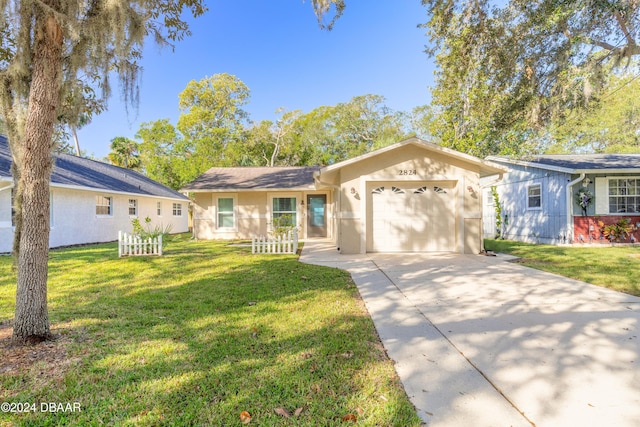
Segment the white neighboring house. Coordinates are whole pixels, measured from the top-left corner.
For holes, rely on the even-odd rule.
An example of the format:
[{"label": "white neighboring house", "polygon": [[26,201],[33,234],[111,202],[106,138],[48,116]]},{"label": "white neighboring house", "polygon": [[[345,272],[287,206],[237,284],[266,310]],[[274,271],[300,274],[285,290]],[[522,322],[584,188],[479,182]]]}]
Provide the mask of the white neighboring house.
[{"label": "white neighboring house", "polygon": [[[117,240],[119,231],[132,231],[131,220],[137,217],[143,225],[146,217],[151,218],[151,226],[171,227],[171,233],[179,233],[188,231],[188,198],[181,194],[152,180],[141,173],[96,161],[67,154],[54,154],[55,163],[51,179],[51,221],[50,247],[113,241]],[[14,185],[10,170],[12,161],[6,137],[0,135],[0,253],[11,252],[14,231],[12,197]]]}]

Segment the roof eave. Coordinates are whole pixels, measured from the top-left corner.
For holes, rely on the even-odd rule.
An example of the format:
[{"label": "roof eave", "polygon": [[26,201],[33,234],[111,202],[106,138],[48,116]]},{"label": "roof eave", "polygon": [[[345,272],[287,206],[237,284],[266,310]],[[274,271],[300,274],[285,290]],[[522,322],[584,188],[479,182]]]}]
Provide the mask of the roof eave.
[{"label": "roof eave", "polygon": [[640,175],[640,168],[612,168],[610,169],[576,169],[574,173],[581,174],[579,173],[596,174],[631,174]]},{"label": "roof eave", "polygon": [[505,163],[513,164],[528,167],[533,167],[541,169],[564,173],[572,174],[579,173],[578,170],[571,168],[567,168],[539,163],[521,160],[511,159],[495,156],[488,156],[487,160],[492,162]]},{"label": "roof eave", "polygon": [[50,186],[54,188],[59,188],[75,190],[82,191],[87,191],[103,193],[116,194],[127,195],[139,197],[148,197],[171,200],[176,200],[189,201],[188,197],[181,195],[180,196],[176,195],[175,197],[141,193],[131,192],[118,191],[105,188],[106,189],[100,188],[56,183],[51,183]]},{"label": "roof eave", "polygon": [[232,188],[234,187],[226,188],[201,188],[195,189],[183,188],[178,191],[190,193],[221,193],[242,192],[246,192],[285,191],[302,191],[315,190],[315,186],[309,185],[310,186],[298,187],[281,187],[271,188],[267,187],[255,188]]}]

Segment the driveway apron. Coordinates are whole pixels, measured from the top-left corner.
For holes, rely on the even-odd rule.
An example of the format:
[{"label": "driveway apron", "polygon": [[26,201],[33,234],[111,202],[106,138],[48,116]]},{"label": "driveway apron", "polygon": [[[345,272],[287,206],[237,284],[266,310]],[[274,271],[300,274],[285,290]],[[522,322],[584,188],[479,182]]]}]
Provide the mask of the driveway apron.
[{"label": "driveway apron", "polygon": [[546,427],[599,426],[634,427],[640,425],[640,298],[635,297],[521,266],[502,256],[493,257],[451,254],[382,254],[340,255],[327,242],[306,242],[300,259],[302,262],[345,269],[350,272],[366,305],[389,357],[395,362],[396,370],[421,419],[429,426],[531,426]]}]

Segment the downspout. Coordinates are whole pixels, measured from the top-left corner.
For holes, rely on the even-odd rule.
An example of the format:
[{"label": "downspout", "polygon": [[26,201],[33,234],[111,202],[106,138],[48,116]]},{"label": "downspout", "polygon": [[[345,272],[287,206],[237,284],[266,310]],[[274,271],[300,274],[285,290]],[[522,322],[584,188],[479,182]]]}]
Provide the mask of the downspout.
[{"label": "downspout", "polygon": [[566,187],[566,227],[567,231],[566,236],[566,243],[573,243],[573,222],[571,213],[572,211],[572,192],[571,188],[576,184],[584,179],[587,173],[582,172],[579,177],[574,180],[569,182]]},{"label": "downspout", "polygon": [[337,234],[336,239],[336,243],[338,251],[340,251],[341,245],[341,202],[342,194],[340,186],[321,181],[320,177],[321,173],[320,171],[316,171],[313,175],[314,180],[316,185],[320,185],[330,187],[337,191],[337,204],[335,216],[336,222],[336,232]]}]

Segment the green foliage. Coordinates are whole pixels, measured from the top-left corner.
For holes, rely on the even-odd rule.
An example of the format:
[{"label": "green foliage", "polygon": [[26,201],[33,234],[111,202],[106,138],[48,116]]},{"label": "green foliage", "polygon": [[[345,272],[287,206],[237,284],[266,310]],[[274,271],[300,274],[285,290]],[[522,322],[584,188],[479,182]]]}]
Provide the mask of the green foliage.
[{"label": "green foliage", "polygon": [[319,107],[305,114],[298,110],[287,111],[278,108],[276,121],[265,120],[247,126],[247,113],[241,108],[248,102],[249,90],[237,77],[224,74],[190,82],[180,97],[181,114],[176,128],[165,119],[143,124],[135,137],[142,140],[139,146],[143,169],[148,176],[176,190],[213,166],[284,166],[325,165],[344,160],[399,141],[404,138],[405,116],[386,107],[384,98],[377,95],[356,96],[348,102],[332,106]]},{"label": "green foliage", "polygon": [[286,236],[290,232],[297,229],[297,226],[293,223],[293,219],[292,215],[288,214],[283,214],[273,219],[270,233],[272,236],[279,237]]},{"label": "green foliage", "polygon": [[496,185],[491,187],[491,192],[494,202],[495,216],[496,214],[495,223],[496,228],[495,237],[497,239],[502,238],[502,226],[503,222],[502,217],[502,207]]},{"label": "green foliage", "polygon": [[[553,142],[545,151],[549,153],[573,153],[577,152],[596,153],[640,153],[640,105],[638,101],[640,97],[640,81],[631,71],[617,75],[611,75],[603,89],[609,94],[601,97],[590,104],[588,108],[573,112],[555,121],[549,130]],[[635,66],[639,65],[636,60]]]},{"label": "green foliage", "polygon": [[161,224],[157,225],[152,228],[151,223],[152,220],[147,216],[144,221],[145,221],[145,226],[143,227],[139,219],[134,217],[131,221],[133,230],[133,234],[142,238],[143,239],[154,239],[162,236],[162,245],[164,249],[167,245],[172,228],[171,224],[164,226]]},{"label": "green foliage", "polygon": [[545,138],[544,126],[574,110],[583,108],[598,97],[611,69],[619,69],[640,53],[637,24],[640,16],[640,5],[636,2],[586,2],[551,0],[533,2],[526,0],[511,0],[500,6],[488,1],[473,2],[438,0],[422,0],[431,19],[424,25],[431,42],[428,53],[434,56],[438,65],[435,88],[432,92],[434,105],[438,114],[433,133],[444,145],[477,155],[498,154],[518,155],[540,150]]},{"label": "green foliage", "polygon": [[116,137],[111,140],[110,149],[111,147],[111,151],[107,156],[110,162],[114,165],[129,169],[139,169],[141,165],[141,161],[139,151],[139,144],[131,139],[124,137]]}]

